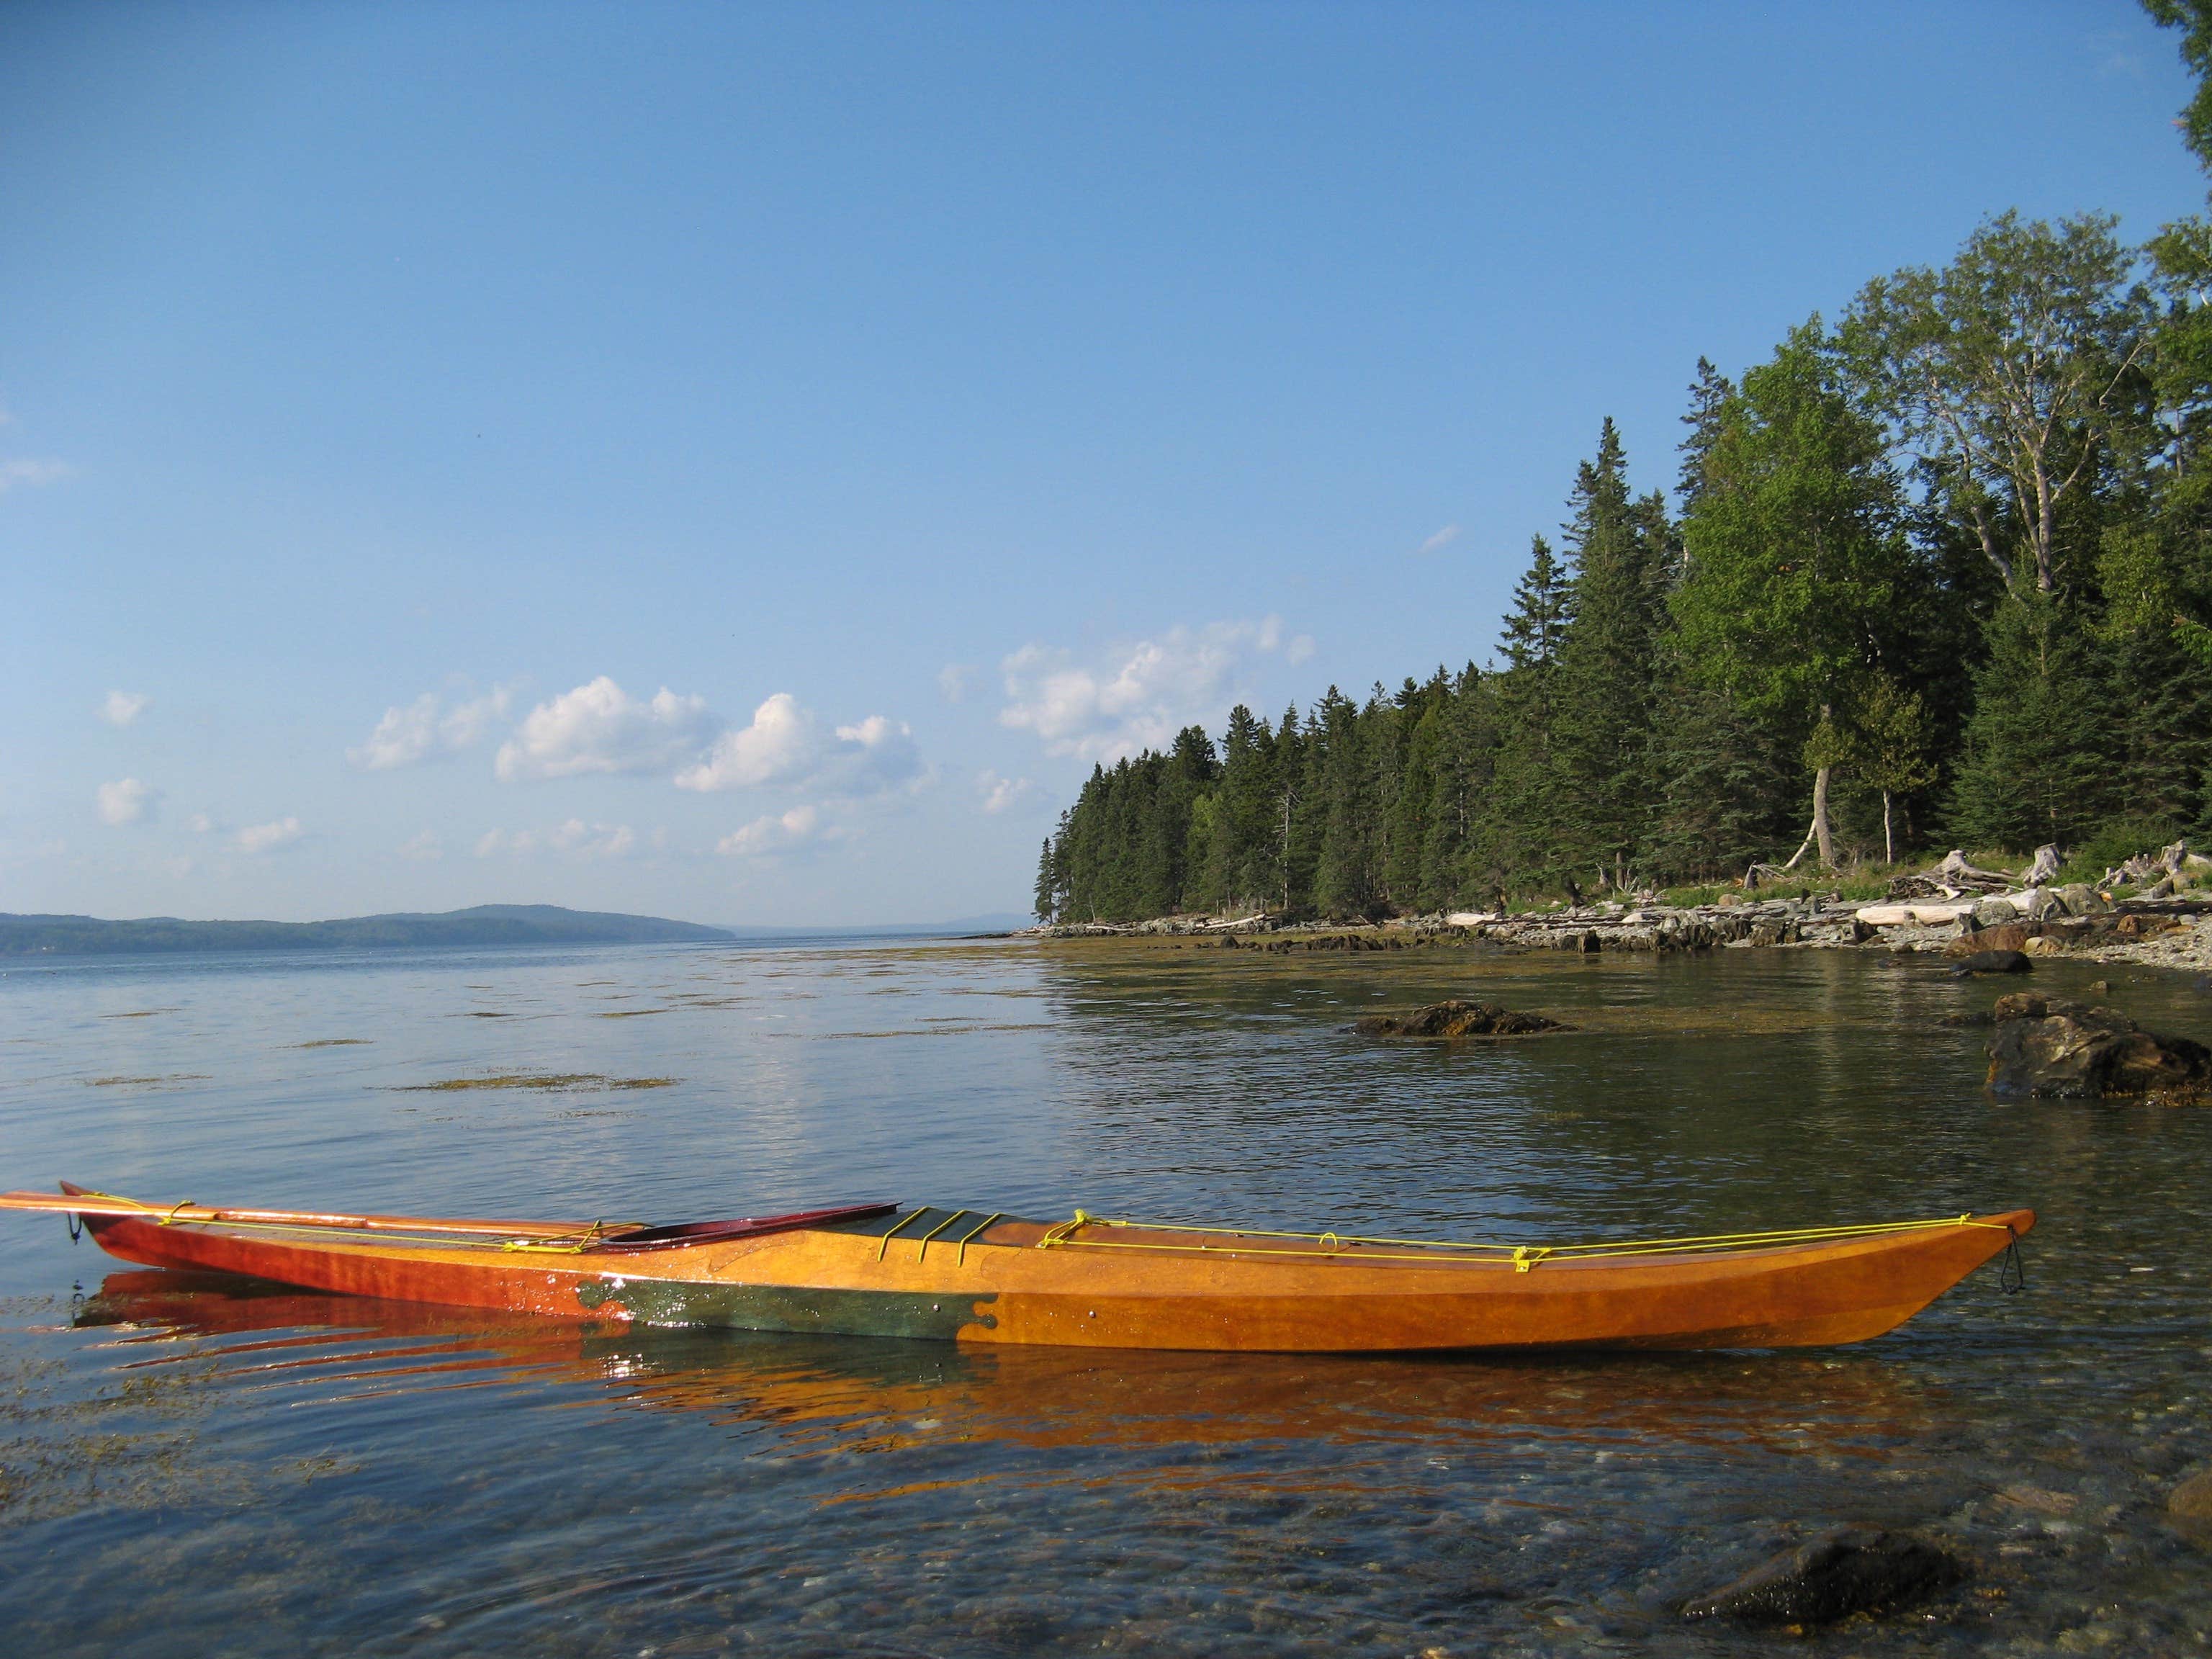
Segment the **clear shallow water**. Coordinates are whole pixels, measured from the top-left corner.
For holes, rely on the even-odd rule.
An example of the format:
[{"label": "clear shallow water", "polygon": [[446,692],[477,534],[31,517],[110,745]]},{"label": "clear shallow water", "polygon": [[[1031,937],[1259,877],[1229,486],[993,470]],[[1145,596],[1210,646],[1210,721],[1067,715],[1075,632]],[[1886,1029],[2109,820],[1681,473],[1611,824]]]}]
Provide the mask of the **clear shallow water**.
[{"label": "clear shallow water", "polygon": [[[1417,952],[1313,962],[1197,950],[1007,942],[322,956],[12,967],[0,978],[0,1182],[42,1186],[65,1176],[153,1199],[668,1220],[866,1198],[1511,1237],[1717,1231],[2034,1204],[2027,1295],[2002,1297],[1989,1268],[1895,1335],[1837,1352],[1513,1363],[1085,1354],[700,1332],[588,1332],[129,1270],[34,1218],[0,1218],[0,1623],[16,1650],[57,1654],[1188,1654],[1762,1653],[1773,1638],[1680,1622],[1672,1607],[1818,1527],[1850,1520],[1925,1527],[1975,1559],[1975,1579],[1923,1613],[1810,1638],[1827,1653],[2212,1650],[2212,1558],[2163,1517],[2172,1484],[2212,1462],[2206,1237],[2212,1111],[1990,1104],[1979,1092],[1981,1034],[1935,1023],[1997,994],[1920,959],[1731,951],[1698,963]],[[1578,1034],[1459,1051],[1369,1045],[1340,1029],[1358,1012],[1468,994],[1574,1019]],[[2111,978],[2113,1000],[2152,1024],[2208,1036],[2207,991],[2182,979],[2060,965],[2040,976],[2054,990]],[[420,1091],[415,1085],[519,1071],[678,1079],[656,1089]]]}]

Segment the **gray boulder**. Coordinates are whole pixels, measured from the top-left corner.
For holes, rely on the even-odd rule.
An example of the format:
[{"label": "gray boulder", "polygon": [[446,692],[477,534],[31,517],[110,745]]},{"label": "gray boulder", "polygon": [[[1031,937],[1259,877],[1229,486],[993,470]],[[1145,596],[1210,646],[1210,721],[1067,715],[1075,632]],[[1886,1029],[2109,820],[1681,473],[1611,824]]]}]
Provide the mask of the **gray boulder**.
[{"label": "gray boulder", "polygon": [[2086,884],[2075,883],[2057,890],[2056,896],[2069,915],[2075,916],[2087,916],[2110,910],[2111,905],[2094,889]]},{"label": "gray boulder", "polygon": [[2212,1051],[2191,1040],[2148,1031],[2114,1009],[2066,1002],[2033,993],[2016,993],[1999,998],[1993,1011],[1997,1027],[1987,1050],[1991,1061],[1987,1086],[1999,1097],[2087,1099],[2152,1095],[2177,1103],[2203,1099],[2212,1091]]}]

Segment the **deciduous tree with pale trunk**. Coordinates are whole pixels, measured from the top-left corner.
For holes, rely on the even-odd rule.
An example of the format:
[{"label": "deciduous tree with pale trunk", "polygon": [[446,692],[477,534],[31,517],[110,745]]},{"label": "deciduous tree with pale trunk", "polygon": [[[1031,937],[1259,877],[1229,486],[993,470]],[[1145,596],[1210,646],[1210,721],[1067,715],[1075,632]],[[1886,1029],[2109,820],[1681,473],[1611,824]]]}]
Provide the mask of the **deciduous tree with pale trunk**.
[{"label": "deciduous tree with pale trunk", "polygon": [[2115,216],[2089,214],[2050,224],[2008,212],[1982,224],[1944,270],[1911,266],[1868,283],[1850,308],[1838,333],[1854,368],[1905,451],[1928,462],[1939,502],[1966,526],[2003,581],[2054,592],[2061,580],[2060,510],[2071,496],[2089,491],[2114,441],[2148,425],[2151,399],[2148,358],[2155,313],[2148,289],[2136,276],[2140,255],[2114,238]]}]

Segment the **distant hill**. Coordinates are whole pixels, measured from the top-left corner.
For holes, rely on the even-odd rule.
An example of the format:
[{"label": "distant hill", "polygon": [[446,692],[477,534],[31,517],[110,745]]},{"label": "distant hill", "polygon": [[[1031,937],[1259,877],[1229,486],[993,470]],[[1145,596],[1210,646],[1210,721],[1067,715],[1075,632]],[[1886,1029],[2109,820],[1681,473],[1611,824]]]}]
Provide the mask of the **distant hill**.
[{"label": "distant hill", "polygon": [[249,921],[193,921],[166,917],[109,921],[86,916],[0,914],[0,957],[31,955],[143,953],[367,947],[403,947],[729,941],[735,936],[726,930],[663,919],[607,913],[580,912],[549,905],[483,905],[446,914],[399,913],[305,923]]}]

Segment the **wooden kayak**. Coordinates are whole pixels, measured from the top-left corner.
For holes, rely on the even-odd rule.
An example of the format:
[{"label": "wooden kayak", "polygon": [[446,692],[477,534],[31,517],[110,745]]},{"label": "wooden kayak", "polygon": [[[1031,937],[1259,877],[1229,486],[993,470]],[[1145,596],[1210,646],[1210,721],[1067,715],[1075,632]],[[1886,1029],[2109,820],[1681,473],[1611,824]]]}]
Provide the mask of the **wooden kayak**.
[{"label": "wooden kayak", "polygon": [[1892,1330],[2033,1227],[2032,1211],[1704,1238],[1522,1246],[1301,1234],[1075,1217],[1059,1223],[935,1206],[858,1205],[764,1218],[660,1226],[371,1216],[141,1203],[64,1183],[61,1194],[0,1194],[0,1207],[69,1214],[113,1256],[145,1266],[228,1272],[329,1292],[561,1317],[957,1340],[962,1343],[1290,1352],[1779,1347],[1854,1342]]},{"label": "wooden kayak", "polygon": [[[1354,1442],[1399,1439],[1413,1421],[1434,1450],[1482,1454],[1513,1448],[1538,1425],[1547,1437],[1691,1446],[1726,1459],[1819,1451],[1850,1455],[1929,1432],[1935,1403],[1880,1353],[1818,1349],[1765,1354],[1762,1364],[1677,1364],[1678,1356],[1584,1352],[1484,1356],[1491,1364],[1455,1364],[1462,1356],[1244,1354],[1228,1364],[1212,1353],[884,1341],[533,1317],[334,1295],[226,1275],[116,1265],[69,1316],[79,1330],[106,1328],[125,1371],[162,1352],[171,1338],[192,1340],[192,1392],[232,1379],[258,1392],[385,1393],[522,1375],[610,1394],[624,1407],[768,1425],[798,1445],[881,1453],[927,1443],[1178,1449],[1260,1440]],[[1204,1475],[1179,1456],[1155,1470],[1176,1486]],[[1250,1474],[1234,1462],[1212,1471],[1233,1486]]]}]

